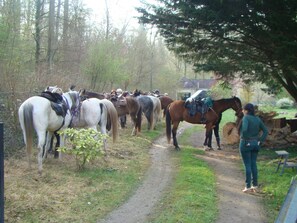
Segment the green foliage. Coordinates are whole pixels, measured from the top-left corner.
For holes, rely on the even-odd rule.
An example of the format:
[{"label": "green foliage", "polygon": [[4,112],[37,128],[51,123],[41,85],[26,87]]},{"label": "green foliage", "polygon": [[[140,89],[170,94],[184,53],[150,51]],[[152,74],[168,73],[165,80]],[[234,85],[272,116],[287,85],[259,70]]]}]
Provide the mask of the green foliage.
[{"label": "green foliage", "polygon": [[68,128],[60,132],[61,136],[66,136],[66,140],[70,143],[70,147],[60,147],[58,151],[65,153],[70,154],[75,156],[78,170],[84,169],[86,162],[89,162],[105,153],[102,149],[103,141],[106,140],[106,136],[93,129],[76,129]]},{"label": "green foliage", "polygon": [[276,106],[283,109],[292,108],[294,104],[294,103],[291,99],[287,98],[281,98],[283,99],[279,99],[276,103]]},{"label": "green foliage", "polygon": [[234,95],[232,95],[232,89],[230,85],[231,84],[226,84],[225,82],[219,81],[218,83],[214,85],[211,89],[211,97],[215,100],[221,99],[224,98],[229,98]]},{"label": "green foliage", "polygon": [[[126,60],[124,56],[121,52],[123,47],[123,45],[112,39],[103,40],[98,43],[91,45],[89,49],[88,55],[86,59],[83,67],[85,72],[90,78],[91,83],[90,86],[91,89],[100,89],[104,88],[104,85],[114,83],[120,84],[126,80],[129,77],[123,73],[123,67]],[[102,86],[97,86],[99,84]]]},{"label": "green foliage", "polygon": [[179,55],[196,65],[196,71],[214,71],[226,81],[238,76],[246,83],[257,81],[263,83],[272,88],[281,85],[291,94],[297,102],[297,81],[296,54],[297,44],[294,37],[297,33],[296,9],[297,5],[297,1],[271,1],[267,0],[261,1],[210,1],[198,0],[194,1],[158,0],[162,4],[144,4],[143,8],[137,8],[141,15],[140,20],[146,24],[151,24],[159,28],[161,34],[165,39],[169,48]]}]

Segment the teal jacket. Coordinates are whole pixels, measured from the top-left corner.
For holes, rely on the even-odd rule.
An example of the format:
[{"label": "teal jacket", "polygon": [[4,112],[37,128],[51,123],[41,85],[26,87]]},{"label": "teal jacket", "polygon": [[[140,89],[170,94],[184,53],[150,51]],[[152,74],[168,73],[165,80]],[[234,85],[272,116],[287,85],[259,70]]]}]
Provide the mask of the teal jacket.
[{"label": "teal jacket", "polygon": [[[268,131],[266,127],[262,121],[258,116],[249,115],[245,115],[242,120],[241,126],[240,129],[240,138],[243,139],[247,140],[252,139],[258,139],[258,141],[263,142],[266,138],[268,134]],[[259,135],[259,134],[261,130],[263,134]]]}]

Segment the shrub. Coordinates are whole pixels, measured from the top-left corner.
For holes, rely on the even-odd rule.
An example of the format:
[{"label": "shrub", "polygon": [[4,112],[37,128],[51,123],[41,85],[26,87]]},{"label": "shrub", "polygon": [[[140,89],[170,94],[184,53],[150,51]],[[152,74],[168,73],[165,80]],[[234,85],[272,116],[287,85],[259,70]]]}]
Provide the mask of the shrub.
[{"label": "shrub", "polygon": [[281,98],[283,99],[279,99],[276,103],[276,106],[280,108],[285,109],[293,107],[294,103],[291,99],[287,98]]},{"label": "shrub", "polygon": [[84,169],[86,162],[89,162],[94,159],[104,154],[104,152],[102,148],[104,139],[105,141],[107,136],[100,133],[93,129],[75,129],[69,128],[59,132],[60,135],[66,137],[65,144],[69,143],[70,147],[65,146],[58,149],[61,152],[73,155],[75,156],[77,168],[80,170]]}]

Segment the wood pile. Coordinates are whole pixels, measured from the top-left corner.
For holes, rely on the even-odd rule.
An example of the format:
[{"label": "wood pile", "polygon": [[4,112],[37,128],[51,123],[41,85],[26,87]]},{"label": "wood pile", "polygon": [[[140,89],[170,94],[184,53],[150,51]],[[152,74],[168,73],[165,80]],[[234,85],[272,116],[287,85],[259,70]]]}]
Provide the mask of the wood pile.
[{"label": "wood pile", "polygon": [[286,127],[278,128],[273,128],[269,133],[266,140],[263,145],[266,147],[273,148],[279,148],[297,145],[297,134],[296,132],[292,133],[289,125],[284,126]]},{"label": "wood pile", "polygon": [[[257,109],[256,115],[260,117],[263,121],[267,128],[269,133],[267,138],[263,145],[264,146],[270,148],[284,148],[290,146],[297,146],[297,118],[293,119],[279,118],[275,120],[276,112],[264,112]],[[223,127],[223,137],[226,143],[230,145],[234,144],[238,144],[240,138],[238,134],[238,131],[234,122],[227,122]]]}]

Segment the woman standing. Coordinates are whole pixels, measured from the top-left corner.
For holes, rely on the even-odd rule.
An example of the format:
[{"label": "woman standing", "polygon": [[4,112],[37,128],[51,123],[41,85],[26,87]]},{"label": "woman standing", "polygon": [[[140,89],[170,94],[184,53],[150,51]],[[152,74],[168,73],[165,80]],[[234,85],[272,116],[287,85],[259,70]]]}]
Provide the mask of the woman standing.
[{"label": "woman standing", "polygon": [[245,182],[245,187],[242,192],[253,192],[257,189],[258,185],[258,181],[257,158],[260,147],[260,144],[265,140],[268,134],[267,129],[262,121],[259,117],[254,114],[255,113],[253,104],[249,103],[244,106],[243,110],[244,116],[240,125],[240,143],[239,147],[245,168],[246,179]]}]

